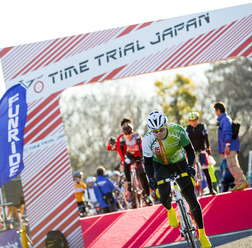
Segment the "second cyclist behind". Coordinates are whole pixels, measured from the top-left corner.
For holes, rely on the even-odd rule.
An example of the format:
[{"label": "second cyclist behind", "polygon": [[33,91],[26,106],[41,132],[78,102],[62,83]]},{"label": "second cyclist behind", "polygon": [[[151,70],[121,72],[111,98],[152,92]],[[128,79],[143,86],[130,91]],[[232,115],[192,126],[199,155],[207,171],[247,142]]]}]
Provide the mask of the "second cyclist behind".
[{"label": "second cyclist behind", "polygon": [[[142,186],[143,190],[142,196],[143,195],[144,196],[144,200],[147,206],[153,205],[153,202],[150,196],[150,191],[145,171],[143,165],[143,160],[142,143],[141,145],[142,139],[139,133],[135,132],[134,132],[132,124],[125,124],[122,126],[122,130],[123,134],[120,138],[119,148],[123,158],[124,158],[124,171],[125,175],[128,185],[128,191],[131,191],[131,185],[130,166],[132,163],[137,162],[137,174]],[[125,146],[126,148],[126,154],[125,151]]]},{"label": "second cyclist behind", "polygon": [[209,171],[209,167],[208,160],[206,152],[210,155],[211,155],[211,151],[209,143],[207,129],[206,125],[199,123],[199,113],[197,112],[191,112],[188,117],[190,125],[187,126],[186,131],[189,137],[198,157],[199,157],[199,161],[202,167],[202,169],[206,177],[209,190],[209,193],[213,195],[217,193],[217,192],[213,190],[213,185]]}]

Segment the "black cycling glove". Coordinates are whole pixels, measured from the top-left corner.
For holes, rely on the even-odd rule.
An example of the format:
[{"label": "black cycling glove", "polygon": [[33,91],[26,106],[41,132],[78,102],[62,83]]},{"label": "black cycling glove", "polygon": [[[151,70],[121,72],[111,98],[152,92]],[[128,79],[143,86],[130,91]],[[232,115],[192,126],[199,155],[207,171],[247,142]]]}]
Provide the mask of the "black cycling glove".
[{"label": "black cycling glove", "polygon": [[188,175],[194,177],[196,173],[195,169],[193,165],[188,165],[186,173],[187,171]]}]

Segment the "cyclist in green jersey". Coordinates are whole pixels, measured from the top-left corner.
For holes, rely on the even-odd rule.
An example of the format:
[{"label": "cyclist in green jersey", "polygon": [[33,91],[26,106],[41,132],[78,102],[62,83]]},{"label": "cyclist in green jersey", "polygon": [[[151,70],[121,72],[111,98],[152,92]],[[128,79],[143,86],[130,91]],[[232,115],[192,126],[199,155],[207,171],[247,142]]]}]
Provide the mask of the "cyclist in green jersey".
[{"label": "cyclist in green jersey", "polygon": [[162,205],[166,208],[170,226],[175,227],[179,225],[175,211],[171,203],[171,190],[170,183],[159,184],[158,187],[156,182],[167,178],[173,173],[181,174],[182,173],[187,172],[189,176],[183,177],[177,180],[185,199],[189,205],[191,213],[198,227],[200,241],[203,248],[211,247],[211,243],[205,233],[201,207],[195,194],[194,187],[190,176],[195,176],[195,170],[193,166],[195,158],[195,153],[190,141],[183,127],[177,124],[167,123],[167,118],[163,112],[155,111],[148,116],[147,125],[150,130],[145,135],[142,141],[145,168],[149,181],[149,186],[154,190],[158,188]]}]

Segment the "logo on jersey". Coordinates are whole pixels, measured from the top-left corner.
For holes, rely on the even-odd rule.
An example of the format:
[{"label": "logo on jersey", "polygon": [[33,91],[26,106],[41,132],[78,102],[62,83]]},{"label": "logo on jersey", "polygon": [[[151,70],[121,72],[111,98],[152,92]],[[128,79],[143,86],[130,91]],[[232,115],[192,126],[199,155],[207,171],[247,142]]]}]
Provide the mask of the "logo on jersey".
[{"label": "logo on jersey", "polygon": [[164,163],[164,160],[161,152],[160,147],[155,147],[154,150],[154,154],[155,156],[159,161]]}]

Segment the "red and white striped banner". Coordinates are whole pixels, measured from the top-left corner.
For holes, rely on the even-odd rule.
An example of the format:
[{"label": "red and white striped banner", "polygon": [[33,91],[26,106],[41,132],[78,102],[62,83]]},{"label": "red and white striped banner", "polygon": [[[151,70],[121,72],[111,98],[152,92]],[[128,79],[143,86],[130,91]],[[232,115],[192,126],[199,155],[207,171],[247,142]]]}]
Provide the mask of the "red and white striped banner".
[{"label": "red and white striped banner", "polygon": [[235,7],[201,13],[175,18],[156,21],[101,31],[34,43],[0,49],[0,55],[5,83],[7,89],[20,82],[27,90],[28,112],[25,134],[25,141],[24,158],[25,168],[21,176],[30,223],[32,238],[36,247],[44,247],[47,231],[54,229],[60,229],[66,235],[71,247],[83,247],[81,231],[75,198],[69,159],[66,146],[65,135],[59,107],[59,99],[63,90],[71,86],[114,79],[147,73],[237,57],[242,56],[252,58],[251,36],[252,26],[252,3]]}]

